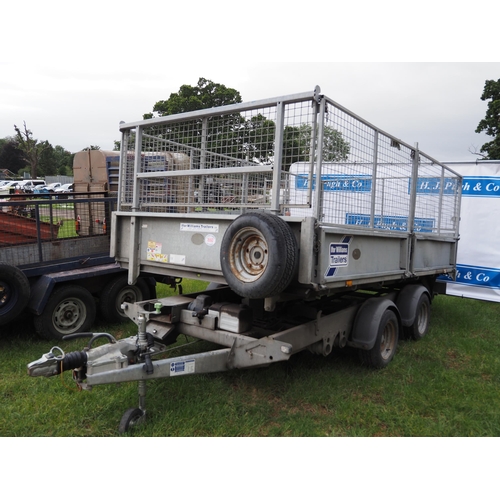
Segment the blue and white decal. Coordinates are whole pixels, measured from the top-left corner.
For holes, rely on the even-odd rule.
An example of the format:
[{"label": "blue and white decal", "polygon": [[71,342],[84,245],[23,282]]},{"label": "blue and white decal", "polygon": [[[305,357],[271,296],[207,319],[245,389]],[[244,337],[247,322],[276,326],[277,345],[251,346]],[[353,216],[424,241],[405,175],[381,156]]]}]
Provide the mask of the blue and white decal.
[{"label": "blue and white decal", "polygon": [[329,266],[325,274],[325,278],[330,278],[334,276],[336,272],[339,267],[347,267],[349,263],[349,246],[352,236],[344,236],[340,243],[330,243],[329,250]]},{"label": "blue and white decal", "polygon": [[[442,181],[441,177],[432,178],[434,177],[427,178],[419,177],[417,181],[417,195],[440,195],[443,188],[443,195],[455,195],[457,192],[457,184],[458,178],[446,178]],[[411,191],[411,183],[412,179],[410,177],[408,184],[408,195]]]},{"label": "blue and white decal", "polygon": [[[386,216],[376,215],[374,218],[374,229],[381,230],[401,231],[405,232],[408,231],[408,216]],[[435,219],[429,218],[414,218],[414,232],[428,233],[432,232],[435,223]],[[368,227],[370,224],[370,214],[360,214],[346,213],[346,224],[351,225],[355,225]]]},{"label": "blue and white decal", "polygon": [[170,363],[170,376],[184,375],[191,374],[195,373],[195,361],[193,358],[192,360],[178,361]]},{"label": "blue and white decal", "polygon": [[[323,191],[328,192],[339,191],[362,192],[371,192],[372,186],[372,177],[361,175],[351,175],[325,174],[320,177],[323,185]],[[309,187],[309,179],[308,174],[298,174],[295,178],[295,189],[300,190],[307,190]],[[316,185],[315,176],[313,176],[313,190],[315,190]]]},{"label": "blue and white decal", "polygon": [[[456,283],[464,285],[500,290],[500,268],[490,268],[477,266],[457,264],[457,272]],[[452,281],[450,277],[441,274],[438,279],[445,281]]]},{"label": "blue and white decal", "polygon": [[495,198],[500,197],[500,177],[471,176],[469,177],[463,177],[462,192],[463,197],[488,197]]}]

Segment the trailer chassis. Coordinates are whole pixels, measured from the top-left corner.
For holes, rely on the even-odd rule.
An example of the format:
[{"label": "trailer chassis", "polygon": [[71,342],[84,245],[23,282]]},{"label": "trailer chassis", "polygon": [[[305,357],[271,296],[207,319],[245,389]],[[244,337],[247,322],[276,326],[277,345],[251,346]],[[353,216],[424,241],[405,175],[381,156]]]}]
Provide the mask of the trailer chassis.
[{"label": "trailer chassis", "polygon": [[[428,327],[428,308],[422,309],[420,297],[425,296],[424,306],[430,303],[430,291],[421,284],[408,284],[402,290],[394,289],[371,294],[352,292],[338,297],[318,298],[308,304],[301,300],[284,302],[278,315],[272,314],[273,319],[260,321],[253,318],[252,304],[227,302],[232,293],[227,286],[199,294],[177,296],[123,305],[126,315],[137,324],[137,335],[119,340],[106,333],[66,335],[65,340],[89,336],[88,345],[81,351],[66,353],[58,346],[28,365],[28,375],[49,377],[73,369],[73,379],[81,389],[90,390],[93,386],[138,381],[139,406],[125,411],[119,426],[120,433],[126,432],[133,426],[146,421],[146,382],[169,377],[220,372],[231,370],[260,367],[287,360],[293,355],[306,349],[327,357],[334,348],[353,347],[360,350],[362,360],[376,368],[385,367],[392,359],[396,351],[400,330],[418,325],[426,331]],[[179,335],[212,342],[221,347],[210,351],[170,357],[168,346],[176,343]],[[98,339],[105,339],[107,343],[94,347]]]}]

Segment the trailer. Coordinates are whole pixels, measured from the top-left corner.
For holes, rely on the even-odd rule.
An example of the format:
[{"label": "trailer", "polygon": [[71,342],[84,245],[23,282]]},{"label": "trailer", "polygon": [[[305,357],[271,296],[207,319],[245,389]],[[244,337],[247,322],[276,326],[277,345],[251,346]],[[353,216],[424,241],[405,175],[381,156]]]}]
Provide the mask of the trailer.
[{"label": "trailer", "polygon": [[[127,274],[110,255],[111,212],[116,209],[116,192],[109,191],[109,184],[93,172],[88,162],[82,166],[82,161],[91,156],[85,151],[75,155],[74,166],[76,171],[84,171],[96,181],[84,182],[78,176],[75,185],[78,192],[39,195],[10,193],[6,196],[0,196],[0,325],[10,325],[27,310],[32,317],[36,332],[44,338],[59,340],[66,335],[90,330],[98,312],[109,322],[129,320],[120,308],[123,301],[133,301],[150,299],[156,297],[156,282],[154,277],[142,276],[132,285],[128,284]],[[106,157],[106,152],[92,151],[92,157]]]},{"label": "trailer", "polygon": [[[399,338],[421,339],[428,332],[432,297],[445,288],[435,282],[438,275],[455,276],[462,178],[445,165],[360,118],[326,96],[316,87],[314,91],[129,123],[119,125],[122,132],[117,210],[112,215],[111,254],[128,273],[128,283],[134,283],[143,272],[212,282],[205,292],[123,304],[124,312],[137,326],[137,335],[118,341],[108,334],[90,334],[87,348],[67,354],[58,346],[27,366],[30,376],[52,376],[71,369],[76,383],[83,388],[137,380],[140,406],[126,410],[118,426],[122,433],[146,419],[146,384],[153,379],[265,366],[286,360],[305,349],[327,357],[334,349],[357,348],[362,363],[374,368],[385,368],[395,356]],[[215,343],[218,349],[175,357],[167,347],[176,343],[180,334]],[[98,338],[106,342],[95,347]]]}]

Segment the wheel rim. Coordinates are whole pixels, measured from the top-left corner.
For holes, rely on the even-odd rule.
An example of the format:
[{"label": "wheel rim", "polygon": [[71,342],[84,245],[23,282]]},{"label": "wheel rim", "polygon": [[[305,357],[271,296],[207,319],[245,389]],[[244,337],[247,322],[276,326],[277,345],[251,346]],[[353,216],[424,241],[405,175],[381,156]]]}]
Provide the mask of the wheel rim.
[{"label": "wheel rim", "polygon": [[12,293],[10,287],[8,283],[0,282],[0,308],[2,308],[8,306],[10,299],[11,301]]},{"label": "wheel rim", "polygon": [[254,282],[260,278],[266,271],[268,264],[268,245],[262,233],[254,228],[248,227],[242,229],[236,233],[231,243],[229,252],[231,271],[240,281],[248,283]]},{"label": "wheel rim", "polygon": [[128,426],[129,428],[132,427],[136,426],[141,420],[143,417],[144,416],[140,413],[136,413],[130,418]]},{"label": "wheel rim", "polygon": [[142,294],[138,288],[134,287],[130,287],[124,289],[117,295],[115,303],[116,310],[118,311],[121,316],[126,317],[128,316],[125,313],[121,308],[121,304],[125,302],[130,303],[140,302],[143,299]]},{"label": "wheel rim", "polygon": [[397,344],[397,329],[396,325],[393,321],[389,321],[385,326],[381,339],[380,348],[381,355],[384,360],[390,359],[393,354]]},{"label": "wheel rim", "polygon": [[56,307],[53,316],[53,324],[58,333],[67,334],[75,332],[84,324],[86,317],[86,307],[84,302],[76,298],[71,298],[63,301]]}]

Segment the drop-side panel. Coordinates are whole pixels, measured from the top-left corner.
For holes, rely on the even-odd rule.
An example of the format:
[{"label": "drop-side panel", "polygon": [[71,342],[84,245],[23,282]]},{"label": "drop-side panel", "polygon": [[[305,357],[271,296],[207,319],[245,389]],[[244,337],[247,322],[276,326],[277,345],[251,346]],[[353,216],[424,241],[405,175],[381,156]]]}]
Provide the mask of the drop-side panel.
[{"label": "drop-side panel", "polygon": [[137,217],[136,222],[139,226],[137,242],[131,242],[131,217],[125,216],[117,216],[115,221],[117,225],[113,245],[115,259],[124,267],[128,268],[130,249],[138,253],[138,261],[141,269],[153,270],[158,274],[178,276],[183,277],[192,275],[192,273],[221,276],[220,255],[222,239],[226,230],[234,218],[211,218],[179,216],[162,217],[148,216]]},{"label": "drop-side panel", "polygon": [[318,236],[320,240],[318,265],[316,271],[316,283],[329,286],[343,286],[347,280],[357,283],[367,283],[376,280],[384,280],[404,277],[407,271],[408,255],[408,237],[405,233],[399,236],[382,234],[378,235],[355,234],[329,228],[323,228]]},{"label": "drop-side panel", "polygon": [[456,242],[452,241],[448,241],[425,239],[416,239],[412,258],[413,264],[413,271],[418,274],[423,274],[430,273],[435,270],[445,273],[451,272],[455,267]]}]

